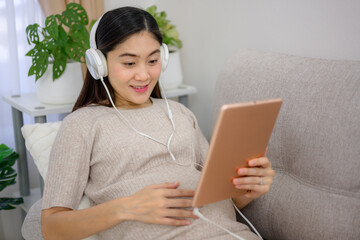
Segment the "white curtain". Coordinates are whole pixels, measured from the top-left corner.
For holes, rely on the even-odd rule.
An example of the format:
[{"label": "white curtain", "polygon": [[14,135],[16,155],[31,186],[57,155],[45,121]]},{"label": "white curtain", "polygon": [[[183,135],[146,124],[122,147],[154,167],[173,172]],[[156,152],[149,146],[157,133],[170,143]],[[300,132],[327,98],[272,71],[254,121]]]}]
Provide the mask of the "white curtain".
[{"label": "white curtain", "polygon": [[[24,55],[31,47],[27,44],[25,29],[30,24],[39,23],[43,26],[44,18],[37,0],[0,0],[0,144],[4,143],[15,150],[15,145],[13,128],[11,107],[1,97],[17,94],[21,94],[32,93],[36,91],[35,78],[26,76],[31,63],[31,58]],[[21,226],[21,222],[20,209],[9,211],[1,211],[0,216],[0,239],[22,239],[20,230]],[[17,184],[7,188],[1,192],[1,197],[12,197],[14,192],[18,192],[18,186]],[[24,114],[24,124],[29,123],[33,123],[33,118]],[[38,180],[38,174],[36,179]]]},{"label": "white curtain", "polygon": [[[2,96],[35,92],[35,82],[34,77],[29,77],[26,75],[31,64],[31,58],[24,55],[30,48],[29,44],[27,43],[25,29],[29,24],[38,23],[42,25],[44,18],[37,0],[0,0],[0,97],[0,144],[4,143],[13,148],[15,147],[13,133],[11,108],[7,103],[3,101]],[[24,122],[32,121],[29,117],[24,115]]]}]

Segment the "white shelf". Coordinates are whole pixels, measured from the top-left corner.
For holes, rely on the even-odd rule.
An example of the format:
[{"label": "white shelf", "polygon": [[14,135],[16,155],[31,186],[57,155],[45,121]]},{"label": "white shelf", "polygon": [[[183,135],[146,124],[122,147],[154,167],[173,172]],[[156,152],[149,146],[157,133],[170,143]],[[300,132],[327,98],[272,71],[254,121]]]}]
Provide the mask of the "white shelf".
[{"label": "white shelf", "polygon": [[[28,94],[7,96],[2,96],[3,100],[12,106],[20,111],[29,115],[33,117],[44,116],[52,114],[57,114],[70,113],[72,110],[74,104],[58,104],[60,105],[52,104],[45,104],[40,102],[37,98],[35,93]],[[181,85],[175,89],[165,90],[166,97],[170,98],[177,97],[187,96],[193,94],[197,92],[197,90],[195,87],[187,85]]]},{"label": "white shelf", "polygon": [[28,94],[8,96],[3,96],[3,100],[8,103],[13,107],[24,113],[25,113],[33,117],[49,115],[50,114],[58,114],[67,113],[71,112],[72,109],[74,104],[63,104],[59,105],[45,104],[40,102],[37,98],[35,93],[31,93],[33,94]]},{"label": "white shelf", "polygon": [[175,97],[191,95],[191,94],[195,94],[197,92],[197,88],[193,87],[194,86],[184,85],[180,85],[179,87],[175,89],[165,90],[165,94],[167,98],[171,98]]}]

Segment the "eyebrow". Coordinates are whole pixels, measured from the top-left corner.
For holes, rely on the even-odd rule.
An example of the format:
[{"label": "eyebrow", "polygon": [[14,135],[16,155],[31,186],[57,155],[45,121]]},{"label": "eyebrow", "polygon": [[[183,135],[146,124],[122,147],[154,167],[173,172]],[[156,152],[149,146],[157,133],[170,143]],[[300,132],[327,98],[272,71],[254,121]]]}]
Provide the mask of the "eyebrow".
[{"label": "eyebrow", "polygon": [[[129,57],[127,56],[132,57],[140,57],[138,55],[130,53],[125,53],[123,54],[122,54],[118,57]],[[160,51],[161,50],[158,49],[154,50],[154,51],[150,53],[148,57],[149,57],[154,54],[160,52]]]}]

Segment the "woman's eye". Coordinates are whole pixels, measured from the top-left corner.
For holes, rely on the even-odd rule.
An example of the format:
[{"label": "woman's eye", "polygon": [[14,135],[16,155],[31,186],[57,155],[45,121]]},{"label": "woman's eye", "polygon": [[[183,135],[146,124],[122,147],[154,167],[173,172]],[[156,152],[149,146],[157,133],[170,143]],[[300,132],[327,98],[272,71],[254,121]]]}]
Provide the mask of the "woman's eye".
[{"label": "woman's eye", "polygon": [[150,60],[149,62],[150,64],[154,64],[158,62],[158,60],[156,59],[154,60]]},{"label": "woman's eye", "polygon": [[124,63],[124,65],[128,66],[132,66],[136,64],[133,62],[126,62],[128,63]]}]

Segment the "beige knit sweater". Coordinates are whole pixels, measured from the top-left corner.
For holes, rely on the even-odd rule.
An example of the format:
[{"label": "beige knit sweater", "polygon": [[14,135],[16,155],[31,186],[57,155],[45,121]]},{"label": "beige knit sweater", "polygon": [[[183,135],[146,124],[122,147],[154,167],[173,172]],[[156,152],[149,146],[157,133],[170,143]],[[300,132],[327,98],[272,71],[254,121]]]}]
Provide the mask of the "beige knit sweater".
[{"label": "beige knit sweater", "polygon": [[[180,164],[189,163],[189,166],[181,166],[173,162],[165,146],[138,134],[130,128],[117,112],[112,108],[100,106],[91,106],[79,109],[68,116],[64,119],[52,149],[51,158],[45,186],[42,209],[58,206],[76,209],[83,194],[87,195],[93,206],[113,199],[131,195],[149,185],[159,183],[174,181],[180,181],[180,188],[189,189],[196,189],[200,173],[191,162],[203,162],[208,149],[208,144],[201,131],[193,114],[183,105],[173,101],[168,101],[172,110],[176,129],[171,145],[172,152]],[[108,240],[117,239],[235,239],[228,234],[201,219],[191,220],[191,225],[179,227],[163,225],[148,224],[132,221],[123,222],[114,227],[99,234],[99,238]],[[136,129],[153,137],[165,144],[172,131],[172,126],[167,114],[166,102],[161,99],[153,99],[153,104],[146,108],[126,110],[119,109],[126,118]],[[207,205],[200,210],[204,215],[246,239],[259,239],[246,226],[235,221],[235,213],[230,200]]]}]

